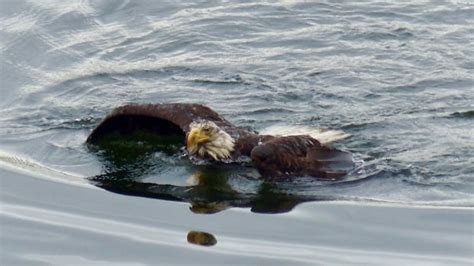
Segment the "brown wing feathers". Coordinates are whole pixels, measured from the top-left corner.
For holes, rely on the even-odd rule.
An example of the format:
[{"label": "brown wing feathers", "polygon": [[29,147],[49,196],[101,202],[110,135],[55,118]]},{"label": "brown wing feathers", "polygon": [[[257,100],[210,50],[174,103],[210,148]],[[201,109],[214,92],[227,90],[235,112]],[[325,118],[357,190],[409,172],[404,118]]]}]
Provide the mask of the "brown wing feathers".
[{"label": "brown wing feathers", "polygon": [[232,125],[208,107],[198,104],[132,104],[116,108],[92,131],[87,140],[88,143],[96,143],[99,139],[108,134],[115,132],[119,132],[125,134],[129,133],[136,129],[141,128],[151,130],[162,135],[183,135],[188,131],[190,122],[201,120],[207,120],[214,121],[218,126],[228,127]]},{"label": "brown wing feathers", "polygon": [[351,168],[353,163],[350,153],[340,151],[336,149],[321,145],[317,140],[309,136],[303,135],[298,136],[277,137],[254,148],[251,153],[252,160],[255,166],[263,175],[275,178],[280,177],[303,176],[312,176],[324,178],[336,178],[345,175],[345,171]]}]

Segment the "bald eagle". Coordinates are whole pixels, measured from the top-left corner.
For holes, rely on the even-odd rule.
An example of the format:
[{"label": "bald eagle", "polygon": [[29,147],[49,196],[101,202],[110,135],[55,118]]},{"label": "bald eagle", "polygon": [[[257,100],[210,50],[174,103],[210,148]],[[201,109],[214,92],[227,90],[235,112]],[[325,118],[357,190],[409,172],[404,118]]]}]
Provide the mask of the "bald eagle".
[{"label": "bald eagle", "polygon": [[179,103],[169,104],[131,104],[116,108],[91,132],[86,141],[91,144],[96,144],[105,136],[112,133],[131,134],[138,129],[146,129],[160,135],[168,135],[181,136],[186,147],[187,152],[190,156],[221,163],[233,163],[238,162],[245,158],[249,158],[262,177],[273,180],[298,176],[308,176],[331,179],[339,178],[347,174],[348,170],[354,166],[351,154],[322,144],[316,139],[308,135],[284,136],[261,135],[233,125],[210,108],[201,104]]}]

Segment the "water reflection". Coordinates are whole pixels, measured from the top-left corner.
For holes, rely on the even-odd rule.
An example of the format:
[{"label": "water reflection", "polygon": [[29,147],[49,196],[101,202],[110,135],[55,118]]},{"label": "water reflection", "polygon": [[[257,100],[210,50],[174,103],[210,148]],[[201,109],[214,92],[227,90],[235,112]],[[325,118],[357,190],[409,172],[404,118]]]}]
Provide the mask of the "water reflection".
[{"label": "water reflection", "polygon": [[200,231],[190,231],[187,236],[187,239],[188,243],[193,244],[204,246],[213,246],[217,244],[217,242],[216,238],[212,234]]},{"label": "water reflection", "polygon": [[[291,211],[295,206],[302,202],[318,200],[332,200],[328,198],[307,197],[281,193],[272,192],[274,185],[262,182],[257,191],[253,193],[244,193],[233,190],[231,186],[226,182],[226,177],[216,178],[213,172],[208,177],[201,169],[199,172],[199,184],[191,186],[179,186],[167,184],[160,184],[136,181],[125,172],[121,171],[92,177],[90,179],[95,185],[112,192],[133,196],[137,196],[165,200],[187,202],[191,205],[190,209],[193,213],[200,214],[210,214],[217,213],[232,207],[250,208],[251,212],[272,214],[273,213],[283,213]],[[221,182],[212,182],[217,180],[221,180]]]},{"label": "water reflection", "polygon": [[[331,199],[312,196],[293,195],[279,192],[278,184],[265,182],[258,179],[256,172],[252,167],[241,165],[194,165],[188,159],[180,156],[182,142],[179,138],[150,136],[150,138],[146,138],[146,134],[141,133],[138,137],[111,136],[98,146],[90,146],[104,166],[104,174],[91,177],[88,179],[99,187],[113,192],[127,195],[175,201],[188,202],[193,213],[202,214],[210,214],[217,213],[232,207],[249,208],[252,212],[261,213],[282,213],[290,211],[301,202]],[[166,183],[154,182],[153,175],[169,175]],[[174,171],[161,171],[160,169],[168,167]],[[175,173],[178,168],[182,170],[179,175]]]}]

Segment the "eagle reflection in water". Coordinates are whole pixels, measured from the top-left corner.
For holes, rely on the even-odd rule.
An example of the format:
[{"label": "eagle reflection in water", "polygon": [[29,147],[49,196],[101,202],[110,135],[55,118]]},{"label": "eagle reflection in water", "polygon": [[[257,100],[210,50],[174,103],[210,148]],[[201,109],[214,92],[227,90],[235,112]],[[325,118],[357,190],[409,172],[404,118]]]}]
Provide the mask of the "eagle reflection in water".
[{"label": "eagle reflection in water", "polygon": [[229,171],[219,171],[215,169],[206,169],[209,171],[203,170],[197,170],[190,178],[194,184],[190,186],[179,186],[175,185],[136,181],[129,174],[135,175],[136,171],[128,172],[123,170],[90,177],[89,180],[97,186],[109,191],[126,195],[143,197],[174,201],[187,202],[191,205],[190,209],[193,213],[202,214],[213,214],[227,209],[232,207],[249,208],[252,212],[259,213],[283,213],[291,211],[297,204],[308,201],[323,200],[331,200],[330,198],[306,197],[282,193],[272,192],[274,184],[262,182],[258,190],[254,193],[244,193],[233,190],[228,181],[231,174]]},{"label": "eagle reflection in water", "polygon": [[[99,145],[88,146],[97,156],[103,165],[105,173],[90,177],[90,181],[97,186],[109,191],[126,195],[173,201],[188,202],[193,213],[206,214],[213,214],[232,207],[249,208],[254,213],[283,213],[291,211],[296,205],[302,202],[333,199],[327,197],[305,196],[281,192],[280,186],[282,182],[271,182],[258,179],[255,169],[246,164],[234,165],[220,165],[212,164],[196,165],[179,156],[182,152],[182,138],[169,136],[164,137],[142,131],[135,134],[119,135],[111,135],[103,139]],[[156,182],[148,182],[142,177],[153,175],[161,162],[157,159],[157,153],[167,162],[184,165],[187,174],[186,181],[179,185],[163,184]],[[240,190],[228,182],[239,182],[238,180],[256,185],[249,190]]]}]

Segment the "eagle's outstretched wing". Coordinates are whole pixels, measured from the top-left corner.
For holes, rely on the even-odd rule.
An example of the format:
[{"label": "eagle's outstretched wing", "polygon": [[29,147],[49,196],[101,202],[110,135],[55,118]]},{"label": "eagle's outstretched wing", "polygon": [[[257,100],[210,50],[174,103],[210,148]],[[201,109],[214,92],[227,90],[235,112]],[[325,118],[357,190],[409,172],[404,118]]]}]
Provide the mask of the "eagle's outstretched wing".
[{"label": "eagle's outstretched wing", "polygon": [[97,143],[100,139],[106,135],[116,132],[124,134],[128,134],[137,129],[146,129],[161,135],[183,135],[183,141],[185,135],[189,129],[189,124],[195,121],[205,120],[212,121],[222,128],[232,131],[236,130],[233,125],[208,107],[200,104],[174,103],[169,104],[132,104],[123,106],[116,108],[92,131],[87,140],[88,143]]}]

